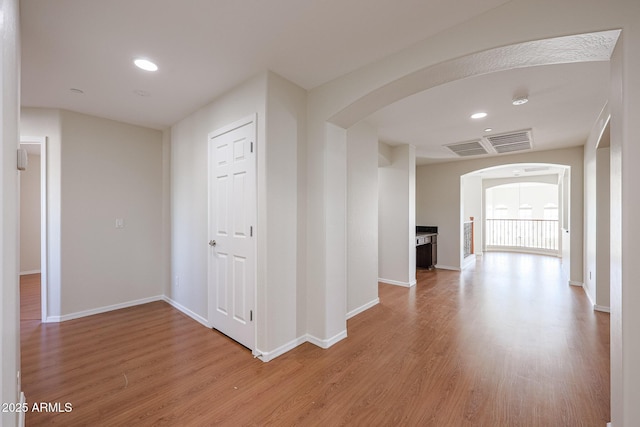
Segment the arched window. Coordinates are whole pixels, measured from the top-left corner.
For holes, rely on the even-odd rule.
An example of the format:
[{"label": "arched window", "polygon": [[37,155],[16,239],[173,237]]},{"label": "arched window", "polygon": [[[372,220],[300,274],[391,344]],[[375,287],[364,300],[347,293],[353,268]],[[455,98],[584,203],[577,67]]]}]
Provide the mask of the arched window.
[{"label": "arched window", "polygon": [[532,214],[533,210],[531,205],[527,204],[523,204],[519,206],[518,215],[518,219],[532,219]]},{"label": "arched window", "polygon": [[493,219],[507,219],[508,215],[508,207],[504,205],[497,205],[493,210]]},{"label": "arched window", "polygon": [[547,203],[549,204],[545,204],[543,212],[544,218],[546,220],[558,220],[558,207],[557,205],[552,203]]}]

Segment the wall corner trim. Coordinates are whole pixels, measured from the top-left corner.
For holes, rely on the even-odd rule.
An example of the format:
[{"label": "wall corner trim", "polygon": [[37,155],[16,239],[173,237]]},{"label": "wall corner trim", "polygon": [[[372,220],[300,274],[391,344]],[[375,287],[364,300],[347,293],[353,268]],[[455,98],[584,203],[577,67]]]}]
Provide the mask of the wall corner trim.
[{"label": "wall corner trim", "polygon": [[311,343],[321,348],[326,349],[332,346],[343,339],[347,338],[347,333],[346,329],[333,336],[327,339],[321,339],[317,337],[307,334],[306,336],[306,340]]},{"label": "wall corner trim", "polygon": [[434,266],[437,269],[449,270],[454,271],[461,271],[461,269],[457,267],[450,266],[438,264]]},{"label": "wall corner trim", "polygon": [[162,296],[161,300],[162,300],[181,312],[204,326],[208,328],[212,328],[208,320],[187,308],[181,304],[170,298],[166,296]]},{"label": "wall corner trim", "polygon": [[597,311],[605,313],[611,313],[611,311],[610,307],[603,306],[595,304],[593,306],[595,311]]},{"label": "wall corner trim", "polygon": [[376,305],[380,302],[379,298],[375,298],[375,299],[353,310],[352,310],[346,314],[346,319],[349,319],[359,314]]},{"label": "wall corner trim", "polygon": [[285,353],[306,342],[307,342],[306,336],[301,336],[273,350],[268,352],[260,350],[256,348],[255,353],[257,358],[263,362],[268,362]]},{"label": "wall corner trim", "polygon": [[390,279],[378,278],[378,282],[397,286],[408,287],[414,286],[416,284],[415,280],[414,282],[404,282],[392,280]]},{"label": "wall corner trim", "polygon": [[75,319],[122,309],[157,301],[163,300],[165,296],[159,295],[155,296],[149,297],[101,307],[68,314],[59,316],[48,316],[46,320],[42,323],[57,323]]}]

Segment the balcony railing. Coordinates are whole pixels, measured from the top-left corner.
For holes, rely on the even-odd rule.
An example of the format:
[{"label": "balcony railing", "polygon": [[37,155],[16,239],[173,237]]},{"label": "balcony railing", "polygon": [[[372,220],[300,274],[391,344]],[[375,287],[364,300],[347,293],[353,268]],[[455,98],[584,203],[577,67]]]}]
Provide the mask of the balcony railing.
[{"label": "balcony railing", "polygon": [[510,249],[550,253],[557,253],[559,249],[558,239],[559,233],[559,225],[558,220],[516,219],[487,219],[486,223],[485,240],[487,249]]}]

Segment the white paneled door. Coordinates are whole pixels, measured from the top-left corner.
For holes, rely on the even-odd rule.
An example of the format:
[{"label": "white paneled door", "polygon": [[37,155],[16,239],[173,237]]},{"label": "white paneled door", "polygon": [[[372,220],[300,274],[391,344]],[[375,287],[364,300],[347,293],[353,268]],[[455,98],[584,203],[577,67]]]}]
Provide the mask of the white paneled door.
[{"label": "white paneled door", "polygon": [[232,124],[209,135],[209,284],[209,315],[211,326],[250,349],[255,351],[255,315],[254,311],[256,250],[255,239],[256,205],[256,137],[255,115],[247,119]]}]

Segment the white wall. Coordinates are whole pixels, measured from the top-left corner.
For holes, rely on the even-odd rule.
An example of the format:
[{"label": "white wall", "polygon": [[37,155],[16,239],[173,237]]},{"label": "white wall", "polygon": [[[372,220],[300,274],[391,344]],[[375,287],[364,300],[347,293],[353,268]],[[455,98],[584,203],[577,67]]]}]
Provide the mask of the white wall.
[{"label": "white wall", "polygon": [[[18,172],[16,168],[16,154],[19,138],[19,98],[20,56],[19,9],[17,0],[3,0],[0,4],[0,74],[2,81],[0,88],[0,204],[2,211],[2,219],[0,223],[0,272],[1,276],[0,297],[0,328],[2,335],[0,342],[0,402],[6,403],[19,402],[19,395],[21,388],[19,334],[19,307],[18,252],[19,244],[18,240],[19,216]],[[4,412],[0,413],[0,425],[10,427],[18,424],[18,413]]]},{"label": "white wall", "polygon": [[265,73],[251,79],[174,125],[171,130],[171,180],[172,270],[173,281],[168,296],[204,323],[208,322],[208,286],[207,282],[208,222],[207,142],[209,133],[250,115],[257,114],[257,178],[258,182],[257,267],[257,297],[256,306],[257,350],[270,358],[275,350],[292,345],[306,333],[306,315],[307,297],[304,285],[306,276],[306,198],[300,196],[305,194],[305,169],[300,162],[306,162],[306,149],[304,145],[306,114],[306,91],[272,73]]},{"label": "white wall", "polygon": [[485,217],[482,209],[484,192],[483,189],[483,180],[481,176],[471,175],[466,175],[461,178],[461,184],[463,188],[463,213],[462,222],[470,221],[470,217],[474,217],[474,253],[478,255],[482,255],[482,228],[483,220]]},{"label": "white wall", "polygon": [[592,303],[596,308],[608,310],[610,304],[609,293],[610,256],[609,252],[610,228],[609,220],[610,214],[610,203],[609,199],[610,185],[609,148],[597,148],[609,140],[609,131],[602,142],[600,138],[607,127],[608,119],[610,112],[609,108],[605,107],[596,121],[585,144],[584,164],[585,172],[585,198],[584,221],[585,226],[584,273],[584,287]]},{"label": "white wall", "polygon": [[378,302],[378,140],[376,130],[362,121],[347,131],[347,239],[347,312],[348,316],[358,313],[362,309]]},{"label": "white wall", "polygon": [[41,213],[40,186],[40,155],[36,154],[28,154],[28,169],[20,174],[20,274],[26,274],[40,272],[40,263],[41,255],[40,251],[41,239],[41,224],[40,217]]},{"label": "white wall", "polygon": [[[121,304],[161,295],[163,288],[162,266],[165,261],[162,257],[162,135],[159,131],[66,111],[61,112],[62,143],[61,164],[62,175],[61,186],[62,217],[61,230],[62,287],[61,302],[63,316],[117,304]],[[115,228],[116,217],[124,220],[124,228]]]},{"label": "white wall", "polygon": [[640,341],[636,332],[640,327],[640,289],[637,285],[637,280],[640,275],[640,265],[637,261],[637,255],[640,251],[640,222],[640,193],[637,189],[637,184],[640,180],[640,170],[637,166],[640,158],[640,87],[640,58],[637,54],[640,43],[640,3],[631,0],[619,2],[626,6],[623,22],[623,35],[612,58],[612,86],[610,101],[612,117],[611,122],[611,264],[611,359],[612,421],[613,427],[634,426],[640,418],[640,366],[636,361],[640,359]]},{"label": "white wall", "polygon": [[258,297],[261,304],[261,320],[267,323],[259,349],[266,351],[272,351],[306,334],[306,291],[305,286],[306,267],[306,206],[305,187],[306,181],[305,168],[301,166],[306,162],[306,91],[274,73],[267,73],[266,139],[261,146],[262,152],[266,159],[266,164],[260,175],[264,184],[259,193],[259,212],[266,213],[266,223],[259,221],[260,250],[263,270],[265,283],[259,289]]},{"label": "white wall", "polygon": [[378,275],[381,282],[405,286],[412,286],[416,284],[415,224],[438,225],[416,221],[416,202],[415,147],[407,145],[400,145],[392,148],[391,165],[378,168],[379,195],[378,258]]},{"label": "white wall", "polygon": [[[460,184],[460,177],[465,174],[492,166],[514,163],[554,163],[572,166],[571,192],[571,226],[577,230],[582,230],[583,217],[582,213],[583,195],[582,187],[583,183],[582,177],[583,151],[582,146],[568,149],[534,152],[495,157],[419,166],[417,170],[417,223],[439,226],[438,253],[438,264],[447,268],[460,268]],[[572,233],[571,238],[571,260],[573,280],[582,282],[582,233]],[[435,181],[439,185],[432,185]]]},{"label": "white wall", "polygon": [[[163,225],[163,156],[162,133],[158,131],[67,111],[48,109],[26,108],[22,110],[21,133],[26,136],[47,136],[48,260],[48,289],[47,314],[48,320],[64,320],[110,307],[162,296],[165,279],[162,266],[166,264],[163,254],[167,243]],[[124,229],[115,229],[115,218],[124,218]]]},{"label": "white wall", "polygon": [[597,151],[597,187],[596,189],[598,200],[596,211],[597,218],[596,223],[596,283],[595,304],[597,309],[606,311],[610,310],[610,208],[610,148],[599,148]]}]

